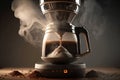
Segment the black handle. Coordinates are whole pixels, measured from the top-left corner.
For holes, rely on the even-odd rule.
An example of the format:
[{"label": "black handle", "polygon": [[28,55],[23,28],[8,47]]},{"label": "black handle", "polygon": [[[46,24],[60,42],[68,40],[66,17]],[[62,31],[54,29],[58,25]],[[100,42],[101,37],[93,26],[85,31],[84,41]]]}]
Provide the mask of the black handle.
[{"label": "black handle", "polygon": [[[88,33],[87,33],[86,29],[85,29],[82,27],[75,27],[75,33],[77,37],[78,45],[78,52],[80,56],[83,56],[89,53],[90,53],[90,46],[88,37]],[[81,50],[80,45],[80,37],[79,36],[82,32],[84,35],[85,40],[86,44],[86,48],[87,50],[83,53],[81,53],[81,52],[80,48]]]}]

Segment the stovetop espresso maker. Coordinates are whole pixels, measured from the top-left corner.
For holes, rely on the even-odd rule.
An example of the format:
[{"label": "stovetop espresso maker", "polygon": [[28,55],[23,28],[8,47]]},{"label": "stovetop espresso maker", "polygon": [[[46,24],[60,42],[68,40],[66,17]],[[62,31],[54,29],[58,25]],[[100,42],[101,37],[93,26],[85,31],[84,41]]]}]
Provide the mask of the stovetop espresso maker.
[{"label": "stovetop espresso maker", "polygon": [[[76,27],[72,24],[71,23],[74,18],[78,12],[79,11],[80,1],[81,0],[40,0],[40,6],[42,11],[49,23],[47,25],[45,29],[45,34],[43,39],[42,50],[42,54],[41,58],[43,61],[43,63],[36,63],[35,66],[36,69],[41,72],[42,75],[46,77],[64,77],[62,78],[71,77],[84,77],[85,73],[86,64],[84,63],[73,63],[76,61],[82,56],[86,55],[86,54],[90,53],[90,47],[89,43],[88,36],[86,29],[82,27]],[[80,34],[83,34],[86,45],[86,51],[83,53],[81,53],[81,49]]]}]

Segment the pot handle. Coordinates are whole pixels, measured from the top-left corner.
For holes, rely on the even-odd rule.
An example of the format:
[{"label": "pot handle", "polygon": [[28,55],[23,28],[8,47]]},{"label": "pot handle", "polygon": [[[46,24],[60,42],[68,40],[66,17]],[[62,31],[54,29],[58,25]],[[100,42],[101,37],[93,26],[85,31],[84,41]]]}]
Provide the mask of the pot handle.
[{"label": "pot handle", "polygon": [[[88,33],[87,33],[86,29],[85,29],[82,27],[75,27],[75,33],[77,37],[78,48],[77,46],[78,50],[78,54],[81,56],[84,56],[89,53],[90,53],[90,46],[88,37]],[[80,49],[81,49],[80,46],[80,34],[84,34],[85,41],[86,45],[86,50],[83,54]]]}]

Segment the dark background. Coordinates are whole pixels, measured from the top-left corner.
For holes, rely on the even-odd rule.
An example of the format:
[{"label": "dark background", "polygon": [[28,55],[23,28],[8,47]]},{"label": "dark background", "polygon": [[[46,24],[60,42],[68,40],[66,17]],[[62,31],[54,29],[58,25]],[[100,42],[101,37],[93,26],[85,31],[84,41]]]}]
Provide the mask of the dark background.
[{"label": "dark background", "polygon": [[[11,9],[11,6],[12,0],[0,0],[0,67],[34,67],[34,64],[39,61],[40,61],[41,49],[33,46],[20,37],[18,33],[19,27],[19,20],[13,16],[15,15]],[[108,17],[106,17],[108,21],[107,22],[108,26],[107,24],[105,31],[104,32],[99,38],[95,39],[90,28],[88,30],[90,34],[90,38],[92,53],[87,56],[81,59],[81,61],[85,61],[89,67],[96,67],[94,66],[101,67],[101,66],[108,67],[120,67],[120,10],[119,3],[116,1],[118,0],[97,0],[98,4],[104,9],[104,14]]]}]

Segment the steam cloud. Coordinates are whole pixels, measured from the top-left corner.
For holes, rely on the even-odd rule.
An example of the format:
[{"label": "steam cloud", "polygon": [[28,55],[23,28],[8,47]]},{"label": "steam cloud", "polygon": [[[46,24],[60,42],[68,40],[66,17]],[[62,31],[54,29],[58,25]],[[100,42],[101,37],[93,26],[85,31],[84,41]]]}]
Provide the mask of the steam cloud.
[{"label": "steam cloud", "polygon": [[[47,23],[47,21],[43,15],[39,7],[39,4],[36,4],[34,0],[14,0],[12,4],[12,10],[14,11],[15,17],[19,18],[20,20],[20,24],[19,35],[20,35],[26,39],[24,40],[26,40],[32,44],[35,45],[40,46],[42,42],[43,34],[44,29]],[[83,0],[82,1],[82,8],[81,6],[80,11],[79,13],[73,21],[72,23],[76,26],[80,26],[81,24],[86,26],[92,33],[96,39],[103,34],[105,29],[106,21],[103,14],[102,13],[103,8],[99,6],[101,5],[97,4],[96,0],[85,0],[83,5]]]},{"label": "steam cloud", "polygon": [[20,20],[20,28],[18,33],[20,33],[18,34],[25,38],[25,40],[26,40],[30,43],[34,45],[40,46],[41,42],[42,42],[43,32],[45,26],[47,22],[45,19],[45,18],[40,10],[39,5],[38,5],[32,0],[14,0],[12,4],[12,9],[14,12],[15,17],[19,18]]},{"label": "steam cloud", "polygon": [[83,5],[80,11],[80,13],[76,16],[76,20],[73,21],[73,24],[77,26],[78,26],[82,25],[80,24],[85,25],[86,28],[90,30],[93,35],[95,39],[97,39],[104,33],[106,26],[106,22],[107,24],[106,20],[107,21],[104,14],[103,13],[103,9],[97,2],[97,0],[85,0]]}]

